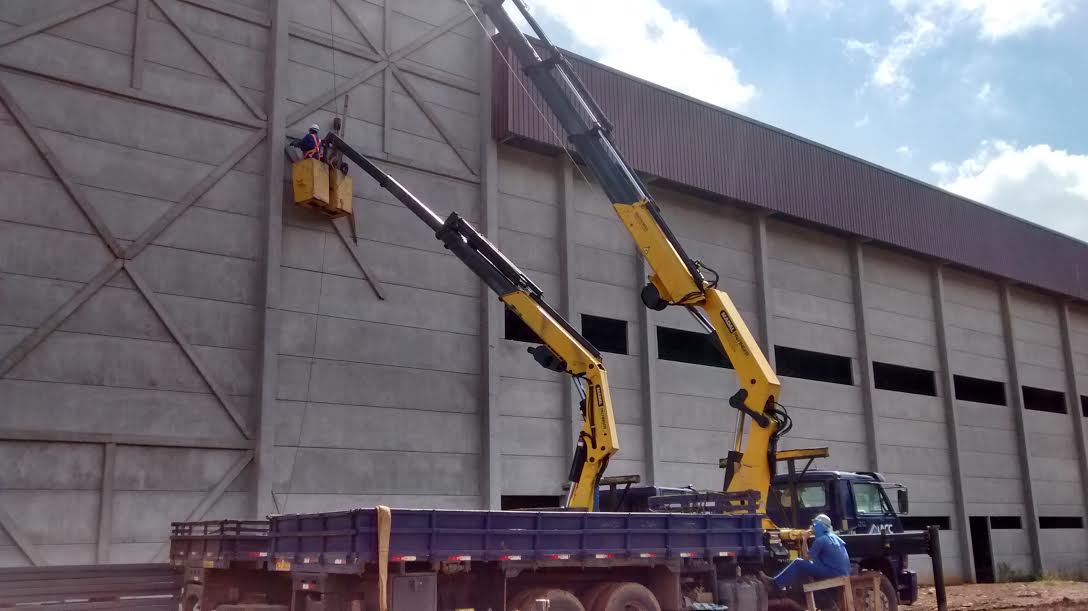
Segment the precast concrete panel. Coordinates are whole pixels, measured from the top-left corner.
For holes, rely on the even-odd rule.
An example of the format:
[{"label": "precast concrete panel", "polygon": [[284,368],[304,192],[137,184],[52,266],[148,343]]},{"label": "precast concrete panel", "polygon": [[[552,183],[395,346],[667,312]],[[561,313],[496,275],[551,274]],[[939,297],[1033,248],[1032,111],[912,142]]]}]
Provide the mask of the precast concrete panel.
[{"label": "precast concrete panel", "polygon": [[[382,503],[408,507],[497,507],[500,495],[561,495],[578,424],[577,401],[566,378],[538,367],[521,342],[505,340],[494,296],[398,201],[354,169],[354,218],[333,222],[290,205],[280,147],[311,124],[346,117],[346,138],[444,217],[455,211],[483,231],[544,290],[548,300],[580,329],[582,313],[626,321],[628,354],[606,354],[621,447],[608,474],[638,474],[653,484],[721,488],[718,459],[732,447],[736,413],[726,403],[738,386],[732,370],[659,359],[656,327],[702,330],[681,308],[645,312],[638,297],[647,271],[632,241],[585,167],[489,141],[491,47],[460,0],[237,0],[216,5],[180,0],[121,0],[81,13],[60,0],[0,4],[0,29],[25,28],[26,35],[0,46],[0,186],[8,196],[0,204],[0,400],[0,416],[0,505],[15,521],[0,530],[0,564],[161,561],[170,520],[254,516],[257,511],[308,512]],[[849,470],[879,468],[911,489],[916,513],[955,516],[944,547],[948,579],[959,579],[961,531],[952,483],[956,447],[969,515],[1026,515],[1015,415],[1009,407],[954,401],[956,422],[946,423],[944,377],[934,397],[864,387],[872,360],[940,372],[938,319],[928,263],[869,243],[861,245],[781,217],[754,220],[748,209],[683,193],[648,180],[667,220],[689,253],[715,271],[754,333],[780,345],[852,358],[856,382],[846,385],[784,377],[781,398],[797,425],[780,448],[829,446],[832,457],[816,466]],[[1068,392],[1088,385],[1088,309],[1069,307],[1069,356],[1064,351],[1060,308],[1048,297],[1025,288],[1013,290],[1011,313],[1016,378],[1026,385]],[[981,276],[945,269],[943,313],[950,373],[1004,382],[1010,378],[1000,287]],[[1041,515],[1083,515],[1083,455],[1067,415],[1030,412],[1024,419],[1035,500]],[[1030,528],[992,531],[999,574],[1031,572]],[[1073,571],[1088,546],[1082,533],[1046,529],[1042,538],[1046,569]]]}]

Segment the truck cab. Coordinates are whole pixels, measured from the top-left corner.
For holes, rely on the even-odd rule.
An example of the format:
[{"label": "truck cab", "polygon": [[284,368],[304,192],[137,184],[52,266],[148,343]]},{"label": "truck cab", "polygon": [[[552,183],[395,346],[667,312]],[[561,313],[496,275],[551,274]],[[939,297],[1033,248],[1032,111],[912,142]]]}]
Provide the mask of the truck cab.
[{"label": "truck cab", "polygon": [[[767,515],[780,527],[807,528],[818,514],[826,514],[846,543],[852,558],[862,568],[881,571],[887,579],[882,587],[889,598],[893,590],[900,604],[911,604],[917,599],[917,575],[908,567],[907,554],[882,546],[880,551],[874,549],[872,538],[865,536],[904,532],[899,513],[908,511],[908,497],[906,488],[898,484],[889,484],[879,473],[813,470],[792,476],[781,474],[774,477],[768,494]],[[892,504],[887,491],[896,488],[896,505]]]},{"label": "truck cab", "polygon": [[807,528],[815,516],[822,513],[828,515],[838,533],[876,534],[882,532],[903,532],[901,520],[887,494],[887,487],[898,487],[897,503],[901,511],[905,510],[906,490],[898,485],[888,484],[880,474],[869,472],[853,472],[814,470],[795,476],[796,494],[791,491],[790,476],[784,474],[773,477],[766,509],[769,516],[778,526],[794,528]]}]

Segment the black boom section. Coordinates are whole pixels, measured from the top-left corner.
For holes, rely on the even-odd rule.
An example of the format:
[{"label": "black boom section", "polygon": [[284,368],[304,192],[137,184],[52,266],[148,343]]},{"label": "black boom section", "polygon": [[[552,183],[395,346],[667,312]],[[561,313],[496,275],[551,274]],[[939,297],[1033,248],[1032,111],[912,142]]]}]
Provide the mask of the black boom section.
[{"label": "black boom section", "polygon": [[361,168],[433,230],[437,238],[495,293],[501,297],[519,290],[530,296],[542,310],[595,357],[599,359],[601,355],[593,345],[589,342],[544,300],[542,290],[493,244],[455,211],[444,221],[425,204],[366,157],[354,149],[333,132],[326,137],[327,143]]},{"label": "black boom section", "polygon": [[532,81],[558,119],[574,148],[598,180],[612,203],[633,204],[643,200],[648,201],[651,213],[699,286],[702,277],[695,262],[688,255],[663,219],[651,195],[608,137],[612,125],[560,51],[549,40],[521,0],[511,0],[548,52],[549,57],[543,60],[502,7],[502,0],[486,0],[483,4],[484,11],[511,47],[524,67],[524,72]]}]

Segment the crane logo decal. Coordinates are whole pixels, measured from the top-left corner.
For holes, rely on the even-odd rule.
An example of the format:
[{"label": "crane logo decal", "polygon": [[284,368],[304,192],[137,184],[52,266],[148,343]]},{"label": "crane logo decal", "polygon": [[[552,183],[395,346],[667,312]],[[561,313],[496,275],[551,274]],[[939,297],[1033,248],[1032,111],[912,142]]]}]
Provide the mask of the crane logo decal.
[{"label": "crane logo decal", "polygon": [[720,315],[728,331],[732,334],[736,334],[736,328],[734,324],[728,314],[723,310]]},{"label": "crane logo decal", "polygon": [[878,524],[874,523],[871,524],[869,529],[868,534],[892,534],[892,524],[886,523]]}]

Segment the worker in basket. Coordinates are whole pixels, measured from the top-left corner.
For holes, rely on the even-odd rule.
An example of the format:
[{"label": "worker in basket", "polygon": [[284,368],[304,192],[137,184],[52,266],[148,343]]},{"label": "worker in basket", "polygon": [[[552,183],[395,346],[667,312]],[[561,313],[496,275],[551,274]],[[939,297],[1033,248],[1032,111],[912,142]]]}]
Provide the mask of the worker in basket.
[{"label": "worker in basket", "polygon": [[294,146],[302,151],[304,159],[322,159],[320,128],[316,123],[310,126],[308,133],[305,136],[294,143]]},{"label": "worker in basket", "polygon": [[808,559],[799,558],[795,559],[777,575],[771,578],[761,573],[761,578],[769,588],[780,589],[800,584],[810,579],[819,580],[850,575],[851,568],[849,556],[844,541],[832,531],[832,522],[826,514],[820,514],[813,520],[812,527],[815,537],[809,548]]}]

